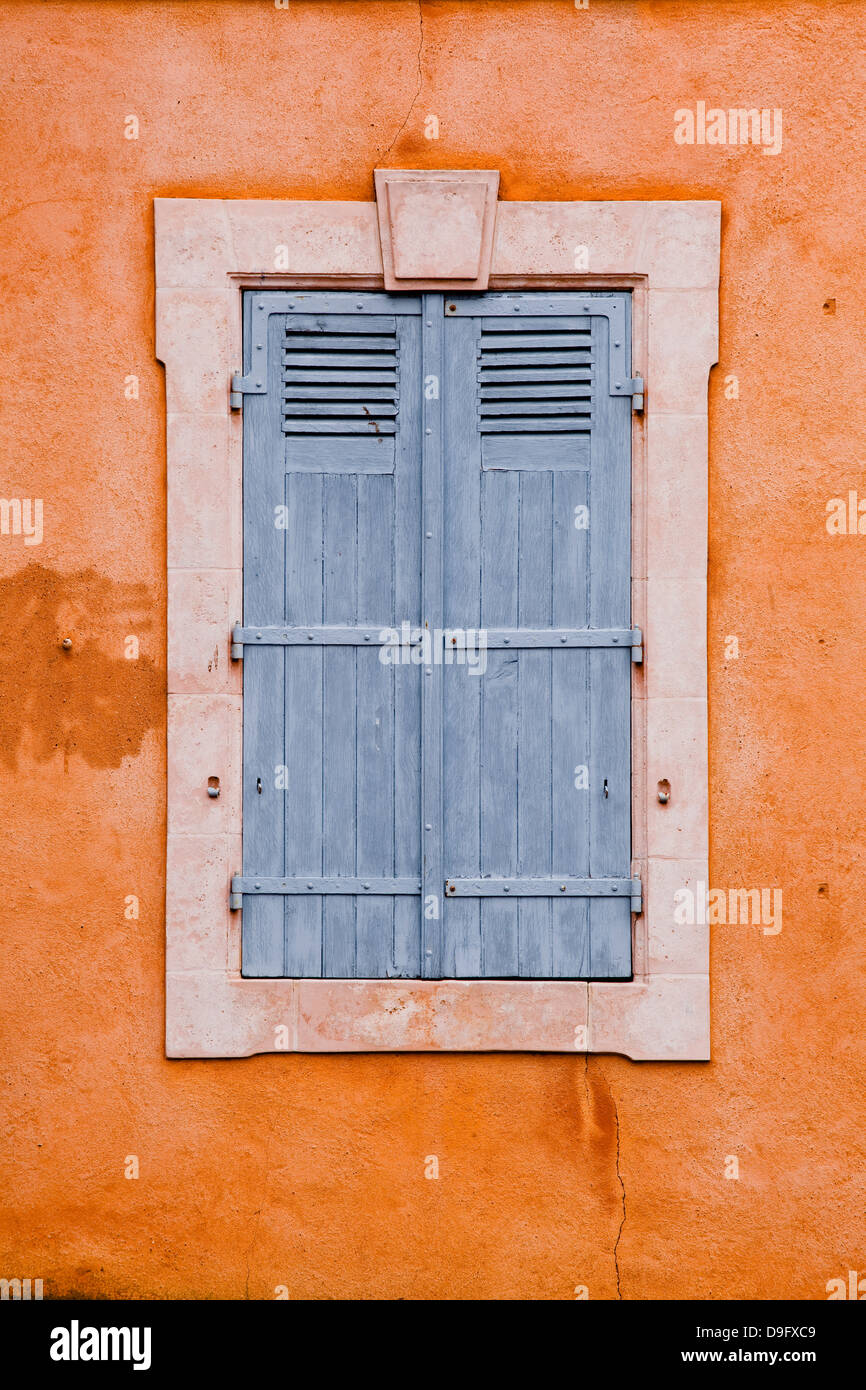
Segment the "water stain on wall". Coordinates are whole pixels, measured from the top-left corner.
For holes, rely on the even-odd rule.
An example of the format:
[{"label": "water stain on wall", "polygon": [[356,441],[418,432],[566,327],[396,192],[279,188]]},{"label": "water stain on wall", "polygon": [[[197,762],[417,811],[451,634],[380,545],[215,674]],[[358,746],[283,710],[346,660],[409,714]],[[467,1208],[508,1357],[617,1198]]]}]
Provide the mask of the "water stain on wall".
[{"label": "water stain on wall", "polygon": [[80,756],[92,767],[118,768],[124,758],[138,754],[147,731],[165,721],[165,673],[145,651],[154,626],[152,594],[143,583],[113,581],[91,569],[64,574],[34,563],[0,580],[0,611],[4,613],[2,649],[0,653],[0,758],[14,769],[24,738],[28,737],[28,751],[41,763],[62,752],[66,766],[70,757]]}]

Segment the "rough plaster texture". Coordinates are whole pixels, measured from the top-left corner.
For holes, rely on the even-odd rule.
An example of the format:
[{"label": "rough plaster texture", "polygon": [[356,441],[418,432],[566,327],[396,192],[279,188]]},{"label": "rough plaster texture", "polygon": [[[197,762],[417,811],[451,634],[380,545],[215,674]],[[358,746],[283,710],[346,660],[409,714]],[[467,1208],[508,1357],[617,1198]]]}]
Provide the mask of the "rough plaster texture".
[{"label": "rough plaster texture", "polygon": [[[295,1297],[570,1298],[582,1283],[593,1298],[825,1296],[826,1280],[864,1266],[862,720],[863,539],[826,535],[825,501],[866,485],[857,365],[866,347],[861,249],[864,194],[854,116],[863,106],[866,7],[858,3],[597,3],[584,12],[564,3],[390,4],[108,4],[3,4],[4,494],[45,499],[44,543],[0,538],[4,621],[1,762],[6,848],[3,1102],[6,1120],[2,1274],[45,1278],[47,1294],[269,1297],[284,1283]],[[374,166],[500,168],[504,200],[720,198],[724,208],[720,364],[711,377],[709,653],[712,884],[783,887],[783,932],[719,926],[712,939],[713,1061],[706,1065],[635,1064],[619,1057],[464,1055],[265,1056],[244,1061],[166,1061],[163,1055],[166,596],[164,383],[154,352],[152,200],[154,196],[371,199]],[[674,145],[673,110],[700,100],[783,107],[783,153]],[[123,640],[138,633],[145,662],[125,663]],[[726,1154],[740,1156],[740,1181],[723,1180]],[[440,141],[423,139],[427,112],[440,116]],[[122,139],[127,113],[141,120],[139,141]],[[139,1156],[141,1178],[123,1179],[124,1156]],[[140,376],[139,401],[123,398],[126,375]],[[140,897],[140,919],[123,919],[127,894]],[[428,1154],[440,1157],[440,1180],[423,1179]],[[724,660],[727,635],[739,634],[740,658]],[[724,397],[729,374],[739,377],[739,400]]]}]

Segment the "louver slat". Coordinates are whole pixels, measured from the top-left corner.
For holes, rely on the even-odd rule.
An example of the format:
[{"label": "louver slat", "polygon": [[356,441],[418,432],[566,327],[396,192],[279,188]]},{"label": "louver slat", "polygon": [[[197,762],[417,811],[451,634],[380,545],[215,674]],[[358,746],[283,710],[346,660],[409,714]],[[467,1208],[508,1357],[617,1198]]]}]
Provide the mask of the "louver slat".
[{"label": "louver slat", "polygon": [[316,368],[320,366],[352,369],[363,366],[381,368],[388,368],[393,365],[391,355],[372,351],[365,352],[360,346],[357,352],[347,353],[336,351],[309,352],[301,350],[301,344],[296,349],[283,354],[284,365]]},{"label": "louver slat", "polygon": [[287,328],[285,349],[286,353],[324,350],[334,352],[376,351],[390,353],[394,345],[394,334],[388,331],[378,335],[372,333],[336,332],[325,326],[318,331],[318,337],[312,337],[308,331],[297,331],[291,327]]},{"label": "louver slat", "polygon": [[[366,405],[351,401],[333,400],[325,403],[314,401],[284,403],[283,413],[287,417],[312,418],[323,417],[356,417],[369,419],[373,411],[373,403]],[[396,404],[378,400],[375,404],[375,414],[379,419],[383,416],[395,416],[397,412]]]},{"label": "louver slat", "polygon": [[591,399],[591,385],[570,384],[553,382],[545,385],[522,384],[513,386],[493,385],[481,385],[479,394],[482,402],[498,400],[518,401],[522,400]]},{"label": "louver slat", "polygon": [[330,316],[292,318],[286,328],[282,357],[282,429],[287,438],[286,468],[308,471],[335,466],[332,452],[318,464],[318,453],[327,439],[330,449],[342,437],[351,448],[352,467],[365,465],[378,471],[392,471],[399,404],[398,339],[394,317],[370,317],[361,326],[346,318]]},{"label": "louver slat", "polygon": [[344,385],[323,385],[314,382],[284,387],[283,400],[292,402],[327,401],[393,401],[394,395],[388,384],[378,385],[373,384],[348,386]]},{"label": "louver slat", "polygon": [[488,401],[482,399],[479,409],[481,416],[530,416],[551,415],[572,417],[579,416],[589,416],[591,412],[590,403],[582,406],[573,400],[543,400],[533,399],[529,405],[523,400],[498,400]]},{"label": "louver slat", "polygon": [[478,424],[481,437],[482,466],[486,469],[586,469],[589,464],[589,437],[592,425],[593,373],[592,337],[588,318],[526,319],[519,324],[489,317],[482,320],[478,358]]},{"label": "louver slat", "polygon": [[575,435],[579,433],[580,426],[583,425],[587,434],[589,429],[589,416],[579,417],[575,415],[562,419],[537,416],[533,414],[514,418],[481,418],[480,423],[482,434],[500,433],[505,434],[545,434],[553,432]]},{"label": "louver slat", "polygon": [[534,382],[588,382],[592,380],[592,358],[588,357],[582,366],[574,368],[552,367],[548,365],[540,368],[526,367],[521,370],[483,369],[479,372],[479,380],[483,384]]},{"label": "louver slat", "polygon": [[[482,360],[482,366],[495,368],[499,366],[523,367],[531,367],[542,363],[546,366],[569,366],[577,368],[584,365],[586,359],[575,346],[571,351],[549,347],[537,352],[531,349],[518,352],[489,351]],[[482,338],[482,347],[486,346]]]},{"label": "louver slat", "polygon": [[549,329],[541,333],[500,331],[482,333],[482,350],[494,351],[511,350],[525,351],[531,349],[542,349],[546,350],[567,349],[572,352],[577,347],[584,347],[588,351],[591,341],[591,330],[575,330],[569,334]]}]

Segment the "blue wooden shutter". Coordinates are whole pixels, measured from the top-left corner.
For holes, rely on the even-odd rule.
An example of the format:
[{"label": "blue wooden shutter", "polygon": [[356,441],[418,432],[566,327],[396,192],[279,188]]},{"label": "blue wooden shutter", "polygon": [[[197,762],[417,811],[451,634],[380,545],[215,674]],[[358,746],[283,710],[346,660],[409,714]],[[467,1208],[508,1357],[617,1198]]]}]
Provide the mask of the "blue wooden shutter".
[{"label": "blue wooden shutter", "polygon": [[[395,668],[380,662],[380,632],[420,614],[420,300],[376,294],[251,294],[245,296],[247,368],[244,421],[244,694],[243,875],[232,884],[243,900],[243,974],[250,976],[412,977],[420,972],[420,668]],[[255,372],[266,363],[267,380]]]},{"label": "blue wooden shutter", "polygon": [[[629,299],[627,295],[505,294],[466,296],[258,292],[245,295],[244,460],[244,617],[236,648],[244,657],[244,862],[232,899],[243,904],[243,973],[248,976],[626,978],[631,974],[630,912],[640,893],[630,874],[630,489]],[[404,624],[444,633],[429,664],[382,664],[380,632]],[[449,646],[468,630],[486,634],[487,670],[476,676]]]},{"label": "blue wooden shutter", "polygon": [[441,966],[443,976],[625,978],[631,975],[631,908],[639,890],[630,877],[630,690],[632,647],[630,612],[630,398],[628,297],[563,294],[494,294],[446,300],[443,398],[445,491],[444,627],[487,630],[487,672],[479,678],[457,664],[444,667],[444,861],[446,880]]}]

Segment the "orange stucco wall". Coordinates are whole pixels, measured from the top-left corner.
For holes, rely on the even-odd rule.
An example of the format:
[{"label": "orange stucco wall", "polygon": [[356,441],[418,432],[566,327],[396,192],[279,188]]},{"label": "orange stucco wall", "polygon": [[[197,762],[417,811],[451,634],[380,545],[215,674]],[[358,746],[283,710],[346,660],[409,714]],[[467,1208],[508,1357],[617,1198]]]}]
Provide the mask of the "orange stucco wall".
[{"label": "orange stucco wall", "polygon": [[[48,1295],[270,1298],[281,1284],[295,1297],[572,1298],[579,1284],[594,1298],[825,1297],[826,1280],[865,1266],[863,1112],[864,537],[827,535],[826,500],[866,486],[862,143],[866,3],[719,0],[569,3],[305,3],[83,3],[2,3],[2,495],[44,499],[44,542],[0,536],[3,826],[3,1107],[7,1121],[0,1276],[43,1277]],[[374,166],[500,168],[503,199],[720,198],[724,207],[720,363],[710,382],[710,578],[711,884],[783,888],[785,925],[777,936],[747,925],[715,929],[712,954],[714,1060],[709,1064],[635,1064],[617,1057],[506,1055],[269,1056],[236,1062],[166,1061],[163,1056],[165,773],[165,479],[163,371],[154,358],[153,197],[372,198]],[[783,151],[676,145],[673,111],[697,103],[783,109]],[[124,660],[125,636],[140,637],[141,659]],[[439,116],[439,141],[423,138],[428,113]],[[124,919],[126,895],[140,898],[140,919]],[[740,1180],[724,1179],[727,1155],[739,1157]],[[127,114],[140,120],[138,141],[123,138]],[[425,1179],[426,1156],[439,1156],[440,1179]],[[128,375],[141,378],[138,401],[123,394]],[[139,1179],[124,1178],[126,1156],[139,1158]],[[724,379],[737,375],[740,399],[726,399]],[[729,635],[739,636],[739,658],[724,659]]]}]

